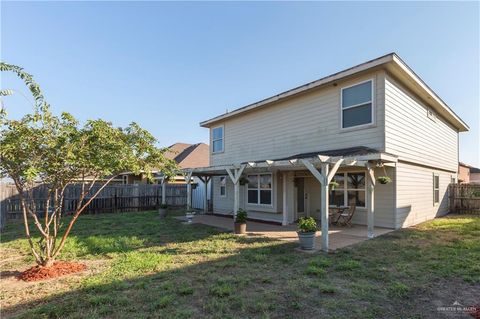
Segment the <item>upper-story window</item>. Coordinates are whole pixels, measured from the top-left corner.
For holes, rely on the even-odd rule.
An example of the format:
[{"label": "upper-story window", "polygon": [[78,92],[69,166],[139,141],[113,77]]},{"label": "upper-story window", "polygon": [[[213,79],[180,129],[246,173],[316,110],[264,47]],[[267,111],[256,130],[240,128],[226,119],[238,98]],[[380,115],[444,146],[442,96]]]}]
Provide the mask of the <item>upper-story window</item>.
[{"label": "upper-story window", "polygon": [[223,126],[219,126],[212,129],[212,152],[214,153],[223,152],[224,150],[224,128]]},{"label": "upper-story window", "polygon": [[342,128],[349,128],[364,125],[373,124],[373,80],[369,80],[364,82],[347,87],[341,89],[341,116]]}]

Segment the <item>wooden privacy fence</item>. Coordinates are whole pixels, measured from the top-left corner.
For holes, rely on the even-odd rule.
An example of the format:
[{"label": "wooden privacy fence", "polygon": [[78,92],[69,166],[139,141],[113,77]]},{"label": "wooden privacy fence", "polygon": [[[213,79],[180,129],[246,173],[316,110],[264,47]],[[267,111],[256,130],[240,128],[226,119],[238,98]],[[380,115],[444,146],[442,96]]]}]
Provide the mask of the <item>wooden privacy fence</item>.
[{"label": "wooden privacy fence", "polygon": [[[162,185],[154,184],[124,185],[114,185],[106,186],[99,194],[87,207],[84,213],[88,214],[92,214],[108,212],[124,212],[149,210],[158,208],[162,201]],[[0,204],[1,224],[2,228],[7,219],[12,219],[21,218],[22,214],[20,199],[17,190],[13,184],[0,183]],[[166,203],[171,206],[182,206],[186,205],[187,199],[187,192],[186,185],[178,184],[167,184],[166,189]],[[75,208],[78,203],[79,196],[81,192],[81,185],[71,185],[65,190],[64,207],[64,213],[71,213]],[[34,198],[37,211],[43,212],[45,207],[45,201],[47,194],[47,188],[43,185],[38,185],[33,191],[32,197]],[[93,187],[89,194],[83,201],[87,201],[91,195],[95,194],[101,186],[99,185]]]},{"label": "wooden privacy fence", "polygon": [[449,188],[450,206],[450,211],[454,213],[465,214],[480,214],[480,184],[450,184]]}]

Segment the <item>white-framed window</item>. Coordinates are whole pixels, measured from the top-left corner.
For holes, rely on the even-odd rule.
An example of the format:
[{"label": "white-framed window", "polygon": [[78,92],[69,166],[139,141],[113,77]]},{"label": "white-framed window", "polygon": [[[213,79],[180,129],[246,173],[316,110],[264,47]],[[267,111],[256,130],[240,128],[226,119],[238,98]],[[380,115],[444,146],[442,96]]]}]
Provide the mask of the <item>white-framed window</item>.
[{"label": "white-framed window", "polygon": [[373,124],[374,122],[374,105],[373,80],[371,79],[366,81],[349,86],[341,89],[341,128],[344,129]]},{"label": "white-framed window", "polygon": [[338,173],[334,175],[334,180],[340,185],[334,189],[330,189],[329,194],[329,204],[337,206],[349,206],[355,201],[356,207],[365,208],[366,206],[366,176],[365,172],[346,172],[344,173]]},{"label": "white-framed window", "polygon": [[439,203],[440,192],[439,187],[440,182],[439,177],[439,175],[434,173],[433,176],[433,204],[435,205]]},{"label": "white-framed window", "polygon": [[252,174],[247,176],[248,181],[247,192],[247,200],[248,204],[267,205],[272,205],[272,173],[267,173],[265,174]]},{"label": "white-framed window", "polygon": [[128,184],[128,175],[123,175],[122,178],[122,184],[124,184],[124,185]]},{"label": "white-framed window", "polygon": [[227,184],[227,176],[220,176],[220,197],[226,197],[227,191],[226,182]]},{"label": "white-framed window", "polygon": [[223,126],[219,126],[212,129],[212,152],[215,153],[219,153],[224,151],[224,126],[222,125]]}]

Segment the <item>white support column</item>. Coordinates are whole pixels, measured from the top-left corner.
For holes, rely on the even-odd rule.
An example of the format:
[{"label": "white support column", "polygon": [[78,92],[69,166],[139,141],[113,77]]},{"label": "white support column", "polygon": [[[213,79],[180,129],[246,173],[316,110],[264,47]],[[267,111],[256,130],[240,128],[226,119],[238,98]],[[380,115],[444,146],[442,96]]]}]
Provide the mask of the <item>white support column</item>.
[{"label": "white support column", "polygon": [[201,179],[204,184],[205,188],[204,195],[204,214],[207,214],[208,212],[208,184],[211,178],[208,176],[203,177],[205,178],[199,177]]},{"label": "white support column", "polygon": [[[321,167],[321,173],[316,169],[312,163],[305,159],[300,160],[304,165],[314,176],[320,183],[321,193],[321,204],[320,208],[321,218],[321,227],[322,245],[322,249],[324,252],[328,252],[329,246],[329,233],[328,235],[329,227],[329,184],[332,179],[340,166],[345,159],[340,159],[335,163],[330,172],[329,171],[329,162],[322,162]],[[322,161],[330,159],[319,155],[319,159]]]},{"label": "white support column", "polygon": [[325,177],[323,183],[321,183],[321,225],[322,247],[322,251],[328,252],[329,246],[329,233],[328,235],[329,227],[329,209],[328,205],[329,201],[329,191],[328,187],[329,187],[328,181],[329,169],[329,163],[322,163],[321,170],[321,175]]},{"label": "white support column", "polygon": [[283,181],[283,212],[282,225],[284,225],[284,226],[288,224],[288,217],[289,213],[288,204],[288,179],[289,175],[288,172],[284,172],[282,175]]},{"label": "white support column", "polygon": [[366,163],[367,174],[368,178],[367,193],[367,232],[368,238],[375,238],[374,227],[374,192],[375,182],[374,170],[370,163]]},{"label": "white support column", "polygon": [[166,183],[167,183],[165,178],[164,177],[161,179],[162,191],[161,189],[162,193],[162,204],[166,204]]},{"label": "white support column", "polygon": [[239,210],[240,202],[240,188],[239,181],[242,174],[246,166],[247,165],[243,164],[238,167],[234,167],[233,169],[226,169],[227,172],[234,185],[234,201],[233,214],[235,220],[237,212]]},{"label": "white support column", "polygon": [[191,170],[187,172],[184,177],[187,184],[187,212],[191,212],[192,208],[191,201],[192,197],[191,196],[192,193],[191,182],[192,171]]}]

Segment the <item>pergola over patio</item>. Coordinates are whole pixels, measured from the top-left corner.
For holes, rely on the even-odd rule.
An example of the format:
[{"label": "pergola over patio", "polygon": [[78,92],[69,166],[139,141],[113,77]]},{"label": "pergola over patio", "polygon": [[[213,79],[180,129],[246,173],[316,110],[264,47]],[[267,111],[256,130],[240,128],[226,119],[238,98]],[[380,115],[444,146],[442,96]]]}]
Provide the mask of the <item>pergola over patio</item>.
[{"label": "pergola over patio", "polygon": [[[384,166],[396,166],[397,157],[388,153],[384,153],[365,147],[352,148],[299,154],[287,158],[247,162],[229,165],[214,166],[182,170],[187,184],[187,206],[191,208],[191,176],[197,176],[206,184],[214,176],[224,176],[226,172],[234,185],[234,203],[233,208],[234,218],[240,206],[240,178],[245,170],[258,169],[283,171],[308,170],[315,177],[320,184],[321,207],[320,205],[322,246],[322,251],[328,251],[329,243],[328,231],[329,225],[329,184],[340,167],[344,166],[365,167],[367,179],[367,192],[366,196],[367,214],[367,230],[369,239],[374,237],[374,189],[376,182],[374,174],[374,168]],[[283,226],[288,223],[286,218],[289,207],[288,202],[288,193],[287,178],[283,178]],[[205,212],[207,209],[207,198],[205,194],[204,205]]]}]

